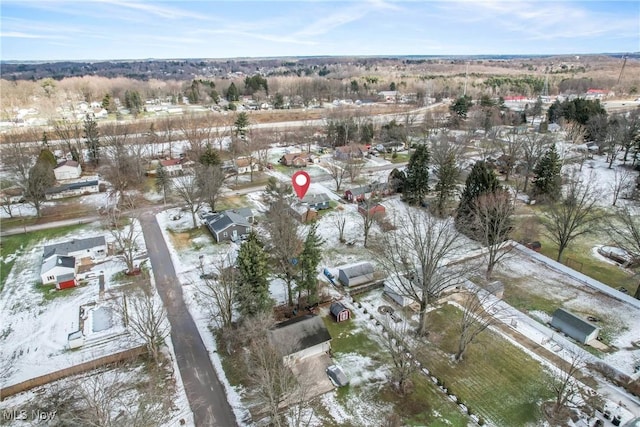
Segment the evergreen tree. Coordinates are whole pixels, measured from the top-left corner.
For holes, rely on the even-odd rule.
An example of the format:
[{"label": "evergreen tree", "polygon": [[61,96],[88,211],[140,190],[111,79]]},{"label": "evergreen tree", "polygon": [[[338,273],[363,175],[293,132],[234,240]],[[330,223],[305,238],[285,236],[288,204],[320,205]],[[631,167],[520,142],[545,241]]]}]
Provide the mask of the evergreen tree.
[{"label": "evergreen tree", "polygon": [[170,190],[171,182],[169,175],[164,167],[159,163],[156,170],[156,181],[155,183],[157,191],[163,193],[163,201],[166,205],[166,197]]},{"label": "evergreen tree", "polygon": [[48,149],[49,148],[48,135],[46,131],[44,131],[42,137],[42,145],[43,147]]},{"label": "evergreen tree", "polygon": [[43,150],[42,148],[38,157],[37,162],[41,162],[45,163],[51,167],[51,168],[55,168],[57,166],[57,162],[55,156],[49,149],[45,148]]},{"label": "evergreen tree", "polygon": [[274,100],[273,105],[275,109],[283,109],[284,107],[284,96],[280,93],[276,93],[275,96]]},{"label": "evergreen tree", "polygon": [[269,283],[268,279],[269,271],[268,259],[263,246],[256,233],[252,231],[245,242],[241,246],[238,253],[236,261],[239,275],[239,279],[237,283],[236,302],[238,309],[242,316],[253,316],[259,313],[268,311],[274,305],[269,293]]},{"label": "evergreen tree", "polygon": [[226,97],[229,102],[239,101],[239,91],[233,82],[232,82],[229,87],[227,91]]},{"label": "evergreen tree", "polygon": [[143,104],[142,99],[138,91],[133,90],[131,91],[125,91],[125,104],[126,108],[130,111],[132,115],[137,116],[142,110]]},{"label": "evergreen tree", "polygon": [[217,166],[222,164],[218,151],[212,148],[211,145],[207,145],[204,151],[200,156],[199,161],[202,165],[209,166]]},{"label": "evergreen tree", "polygon": [[454,152],[450,152],[447,156],[442,164],[435,169],[435,174],[438,179],[435,189],[437,196],[437,202],[436,209],[439,215],[442,215],[448,200],[452,197],[455,191],[458,178],[460,175],[460,170],[456,163],[456,157]]},{"label": "evergreen tree", "polygon": [[303,290],[306,291],[308,305],[319,301],[317,282],[318,266],[321,260],[321,246],[324,241],[317,233],[317,224],[313,224],[310,228],[304,243],[303,249],[299,257],[300,271],[300,275],[297,288],[299,298]]},{"label": "evergreen tree", "polygon": [[239,136],[244,137],[250,124],[248,116],[246,112],[240,112],[237,116],[234,123],[236,136],[241,135]]},{"label": "evergreen tree", "polygon": [[533,181],[534,191],[535,195],[544,195],[554,200],[560,195],[561,181],[561,162],[554,143],[539,160],[534,168],[534,174],[535,176]]},{"label": "evergreen tree", "polygon": [[100,158],[100,149],[99,132],[97,124],[91,115],[87,114],[84,121],[84,133],[85,143],[88,149],[90,161],[97,165],[99,164]]},{"label": "evergreen tree", "polygon": [[56,181],[52,165],[49,156],[45,153],[47,152],[53,156],[49,150],[42,150],[41,154],[33,167],[29,171],[27,185],[25,191],[25,198],[27,202],[33,205],[36,210],[37,216],[41,217],[41,208],[42,204],[46,199],[46,190],[53,186]]},{"label": "evergreen tree", "polygon": [[430,154],[426,145],[418,145],[410,157],[406,171],[406,177],[403,189],[403,196],[405,201],[410,204],[420,204],[423,200],[429,190],[428,182],[429,178],[429,168]]},{"label": "evergreen tree", "polygon": [[462,193],[461,198],[456,214],[455,222],[458,230],[472,237],[475,233],[473,226],[474,204],[477,198],[481,195],[495,192],[501,188],[501,187],[493,169],[488,168],[484,161],[477,161],[473,167],[465,182],[465,187]]},{"label": "evergreen tree", "polygon": [[450,106],[450,110],[458,116],[459,118],[466,119],[469,110],[473,104],[472,99],[469,95],[465,95],[460,97]]}]

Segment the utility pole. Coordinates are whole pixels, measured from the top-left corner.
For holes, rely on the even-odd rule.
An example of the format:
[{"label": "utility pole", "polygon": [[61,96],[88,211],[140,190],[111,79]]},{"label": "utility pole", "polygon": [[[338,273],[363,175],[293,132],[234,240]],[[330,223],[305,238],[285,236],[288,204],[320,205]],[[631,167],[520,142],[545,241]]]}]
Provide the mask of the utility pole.
[{"label": "utility pole", "polygon": [[468,75],[469,62],[467,62],[466,65],[465,79],[464,84],[463,96],[466,96],[467,85]]}]

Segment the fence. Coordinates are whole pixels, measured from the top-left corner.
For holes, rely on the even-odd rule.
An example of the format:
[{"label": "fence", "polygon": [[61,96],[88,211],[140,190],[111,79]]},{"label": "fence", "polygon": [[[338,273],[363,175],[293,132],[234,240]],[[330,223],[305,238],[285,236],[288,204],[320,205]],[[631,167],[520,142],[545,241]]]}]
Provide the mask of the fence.
[{"label": "fence", "polygon": [[37,377],[12,385],[0,389],[0,401],[8,397],[70,376],[87,372],[103,366],[139,357],[147,353],[147,347],[143,345],[134,348],[102,357],[47,374]]}]

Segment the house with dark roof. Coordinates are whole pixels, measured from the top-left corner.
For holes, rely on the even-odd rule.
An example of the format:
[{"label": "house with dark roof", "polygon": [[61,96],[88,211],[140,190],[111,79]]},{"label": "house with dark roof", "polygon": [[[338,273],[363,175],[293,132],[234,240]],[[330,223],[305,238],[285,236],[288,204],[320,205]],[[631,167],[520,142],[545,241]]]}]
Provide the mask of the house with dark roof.
[{"label": "house with dark roof", "polygon": [[344,194],[344,199],[350,202],[354,203],[363,201],[372,197],[379,197],[389,194],[387,183],[376,182],[376,183],[367,184],[367,185],[346,190]]},{"label": "house with dark roof", "polygon": [[593,324],[570,312],[559,307],[553,314],[551,325],[553,327],[582,344],[585,344],[597,338],[599,333],[599,328]]},{"label": "house with dark roof", "polygon": [[81,260],[89,257],[92,260],[99,260],[105,258],[108,252],[106,240],[104,236],[98,236],[81,239],[75,239],[59,243],[44,246],[43,253],[43,260],[45,261],[52,256],[57,255],[75,257]]},{"label": "house with dark roof", "polygon": [[204,217],[205,224],[213,236],[217,243],[224,241],[236,241],[240,239],[244,236],[250,233],[253,220],[253,214],[251,209],[245,208],[240,209],[229,210],[208,215]]},{"label": "house with dark roof", "polygon": [[41,274],[42,285],[55,284],[57,289],[63,289],[76,286],[75,276],[76,272],[76,261],[74,257],[68,256],[55,255],[48,258],[41,266]]},{"label": "house with dark roof", "polygon": [[302,200],[303,203],[308,205],[309,207],[314,209],[318,211],[321,210],[330,208],[330,198],[328,194],[324,193],[313,193],[311,194],[307,194]]},{"label": "house with dark roof", "polygon": [[300,360],[325,353],[329,353],[331,337],[321,318],[315,315],[306,315],[300,317],[294,318],[278,324],[268,332],[268,338],[271,344],[281,353],[285,365],[290,366]]},{"label": "house with dark roof", "polygon": [[71,160],[67,160],[58,164],[54,169],[54,173],[56,180],[62,180],[75,179],[79,178],[82,172],[81,166],[78,162]]},{"label": "house with dark roof", "polygon": [[370,262],[365,261],[357,263],[338,267],[338,278],[343,286],[355,286],[371,282],[373,282],[375,278],[373,265]]},{"label": "house with dark roof", "polygon": [[99,180],[89,180],[85,181],[69,183],[50,188],[45,191],[45,199],[50,200],[95,193],[99,192]]},{"label": "house with dark roof", "polygon": [[365,145],[354,144],[350,144],[344,146],[336,147],[334,153],[334,157],[339,160],[352,160],[363,159],[368,152],[369,151],[369,147]]}]

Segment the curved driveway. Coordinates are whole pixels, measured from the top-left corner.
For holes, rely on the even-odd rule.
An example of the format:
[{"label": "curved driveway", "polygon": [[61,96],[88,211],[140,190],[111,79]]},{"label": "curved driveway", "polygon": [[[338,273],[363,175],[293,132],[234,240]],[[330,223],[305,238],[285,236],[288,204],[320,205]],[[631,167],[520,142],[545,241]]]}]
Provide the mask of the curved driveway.
[{"label": "curved driveway", "polygon": [[158,291],[164,303],[171,326],[171,337],[182,379],[190,406],[193,412],[196,426],[218,426],[225,427],[237,425],[235,417],[226,397],[225,391],[216,374],[198,330],[184,302],[181,286],[174,269],[171,257],[154,214],[150,212],[141,215],[141,224]]}]

